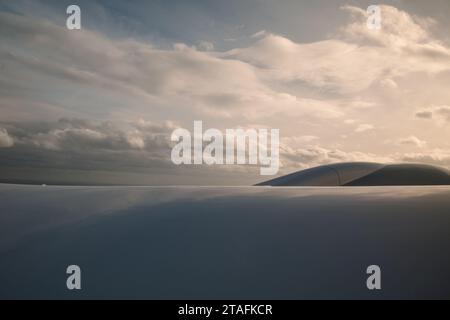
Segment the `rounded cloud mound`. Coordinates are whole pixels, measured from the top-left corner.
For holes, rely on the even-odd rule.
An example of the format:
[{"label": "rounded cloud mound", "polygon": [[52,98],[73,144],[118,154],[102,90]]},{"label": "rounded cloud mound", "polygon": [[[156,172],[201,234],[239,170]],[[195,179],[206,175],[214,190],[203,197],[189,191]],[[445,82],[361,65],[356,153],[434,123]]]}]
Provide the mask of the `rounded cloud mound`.
[{"label": "rounded cloud mound", "polygon": [[376,163],[357,162],[353,163],[344,163],[325,165],[297,172],[258,184],[258,186],[385,186],[430,185],[450,185],[450,172],[442,168],[429,165],[419,164],[391,164],[387,165]]}]

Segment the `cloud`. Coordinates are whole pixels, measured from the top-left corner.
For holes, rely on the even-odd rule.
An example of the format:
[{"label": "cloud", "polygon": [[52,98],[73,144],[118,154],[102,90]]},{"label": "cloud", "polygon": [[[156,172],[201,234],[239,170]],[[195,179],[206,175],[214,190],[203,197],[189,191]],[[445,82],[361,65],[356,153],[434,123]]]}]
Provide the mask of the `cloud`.
[{"label": "cloud", "polygon": [[296,83],[326,92],[349,94],[359,92],[368,88],[376,81],[380,81],[383,86],[396,89],[397,83],[391,78],[404,76],[413,72],[421,72],[434,73],[450,69],[450,49],[446,47],[439,41],[434,39],[428,31],[419,23],[418,19],[405,12],[390,6],[381,6],[383,19],[381,32],[375,32],[366,27],[367,13],[358,7],[347,6],[342,8],[352,14],[352,21],[338,32],[333,40],[327,40],[304,44],[294,42],[282,36],[266,32],[259,34],[259,40],[249,47],[230,50],[224,56],[247,62],[257,68],[258,72],[266,79],[292,85]]},{"label": "cloud", "polygon": [[[373,80],[374,75],[370,72],[359,72],[363,69],[367,71],[367,63],[376,58],[373,53],[367,50],[345,42],[333,40],[329,40],[306,44],[299,44],[279,35],[273,34],[267,34],[250,47],[230,50],[223,57],[241,60],[254,66],[261,77],[271,82],[277,82],[287,86],[308,85],[314,90],[319,90],[323,92],[348,93],[356,92],[368,87]],[[366,62],[359,58],[366,55]]]},{"label": "cloud", "polygon": [[373,130],[374,128],[374,126],[370,124],[360,124],[360,126],[359,124],[355,130],[356,133],[361,133]]},{"label": "cloud", "polygon": [[111,152],[144,151],[155,154],[169,148],[171,143],[168,137],[169,133],[175,128],[174,124],[169,122],[157,124],[140,119],[131,123],[120,124],[109,122],[96,122],[83,119],[61,119],[56,122],[51,122],[31,124],[11,123],[6,125],[15,139],[17,145],[32,147],[55,151],[66,151],[89,152],[97,153],[102,152]]},{"label": "cloud", "polygon": [[360,99],[354,99],[354,100],[347,103],[347,107],[348,106],[353,109],[365,109],[372,108],[376,106],[376,103],[362,100]]},{"label": "cloud", "polygon": [[417,111],[415,115],[417,118],[426,119],[432,119],[433,115],[433,112],[431,111],[419,111],[418,112]]},{"label": "cloud", "polygon": [[[113,39],[85,28],[77,32],[68,32],[65,28],[44,20],[0,12],[0,37],[13,45],[2,47],[0,53],[6,67],[5,78],[12,85],[25,79],[30,81],[16,86],[10,91],[16,98],[31,95],[23,90],[23,86],[31,86],[35,91],[33,97],[52,95],[40,103],[47,103],[56,96],[42,86],[46,85],[65,90],[62,86],[67,83],[77,91],[88,90],[90,99],[71,103],[97,104],[96,113],[106,116],[150,112],[157,112],[158,108],[179,111],[188,107],[192,113],[228,119],[263,120],[269,121],[274,115],[287,118],[307,118],[326,119],[337,118],[343,115],[342,101],[336,100],[336,96],[346,102],[378,82],[384,87],[395,88],[397,83],[394,79],[416,72],[434,73],[450,70],[449,60],[436,58],[439,53],[444,56],[448,49],[433,38],[423,25],[410,15],[393,7],[383,6],[383,30],[375,34],[365,26],[366,12],[359,8],[343,7],[353,15],[352,21],[335,35],[335,39],[304,43],[297,43],[283,36],[264,31],[252,38],[254,42],[243,48],[237,48],[223,52],[215,52],[212,43],[203,40],[198,43],[198,48],[181,43],[175,43],[172,49],[162,49],[145,42],[132,39]],[[349,108],[373,107],[376,103],[358,99],[347,104]],[[57,101],[66,112],[76,108],[67,106],[67,100]],[[32,81],[44,77],[48,82]]]},{"label": "cloud", "polygon": [[6,148],[11,147],[14,145],[14,141],[12,137],[9,135],[7,130],[2,128],[0,128],[0,148]]},{"label": "cloud", "polygon": [[386,156],[381,156],[371,153],[367,153],[356,151],[345,151],[335,148],[328,148],[317,145],[304,148],[292,148],[286,145],[282,145],[280,153],[282,157],[283,171],[290,171],[298,169],[307,168],[319,165],[340,162],[352,162],[356,161],[379,162],[385,163],[394,161],[392,157]]},{"label": "cloud", "polygon": [[444,106],[435,106],[431,107],[421,110],[417,111],[415,114],[416,117],[422,119],[434,119],[441,123],[443,123],[450,122],[450,106]]},{"label": "cloud", "polygon": [[[208,112],[211,116],[234,117],[244,117],[248,119],[267,118],[276,113],[297,117],[306,115],[329,118],[339,116],[338,108],[327,101],[304,98],[288,93],[268,82],[258,68],[240,59],[234,59],[227,54],[208,52],[214,49],[211,43],[203,41],[198,45],[204,52],[182,43],[175,43],[172,49],[158,49],[147,43],[131,40],[111,39],[90,30],[83,29],[78,32],[68,32],[64,27],[38,20],[7,13],[0,13],[1,38],[11,41],[10,34],[14,34],[14,43],[22,48],[15,50],[11,47],[1,48],[0,54],[6,65],[8,70],[17,69],[8,76],[15,78],[20,74],[31,73],[33,77],[45,77],[52,81],[59,80],[58,86],[62,81],[72,83],[82,87],[86,90],[97,90],[93,94],[105,91],[111,91],[128,105],[129,100],[140,101],[139,105],[146,104],[154,108],[159,105],[166,108],[191,108],[199,113]],[[107,112],[110,105],[101,107]],[[104,95],[97,100],[105,100]]]},{"label": "cloud", "polygon": [[442,149],[433,149],[427,152],[405,153],[394,153],[386,155],[356,151],[346,151],[336,148],[328,148],[323,146],[317,145],[300,148],[293,148],[283,144],[280,151],[282,166],[281,172],[285,173],[325,164],[341,162],[359,162],[398,163],[405,162],[422,163],[441,166],[450,169],[450,151]]},{"label": "cloud", "polygon": [[441,106],[433,108],[433,114],[439,117],[448,122],[450,122],[450,106]]},{"label": "cloud", "polygon": [[380,85],[385,88],[392,89],[397,89],[398,87],[398,85],[394,80],[390,79],[384,79],[380,81]]},{"label": "cloud", "polygon": [[443,117],[447,122],[450,122],[450,106],[440,106],[442,107],[438,107],[435,109],[435,113],[439,116]]},{"label": "cloud", "polygon": [[428,40],[429,36],[428,32],[417,22],[413,16],[394,7],[386,5],[379,6],[381,13],[381,29],[375,31],[365,27],[368,19],[370,15],[367,11],[357,7],[348,5],[341,8],[352,14],[354,21],[342,29],[343,34],[347,36],[351,40],[371,40],[373,43],[384,46],[400,46],[410,44],[420,43]]},{"label": "cloud", "polygon": [[423,147],[427,144],[426,141],[421,140],[418,138],[414,136],[410,136],[410,137],[399,139],[397,143],[400,145],[410,146]]},{"label": "cloud", "polygon": [[[384,48],[388,48],[392,51],[405,57],[413,58],[419,56],[429,58],[438,58],[444,60],[450,58],[450,50],[434,38],[428,30],[435,22],[431,23],[432,18],[421,18],[407,13],[392,6],[386,5],[380,5],[381,15],[381,30],[372,30],[366,27],[366,22],[369,17],[369,13],[357,7],[351,6],[345,6],[341,8],[351,13],[353,17],[353,21],[341,29],[341,36],[348,41],[362,44],[378,46]],[[405,61],[404,64],[408,64],[412,61]],[[429,59],[430,65],[434,64]],[[448,69],[448,64],[444,64]]]},{"label": "cloud", "polygon": [[434,149],[426,152],[416,153],[408,153],[403,155],[397,156],[399,160],[404,161],[410,162],[425,163],[442,166],[445,167],[450,168],[450,151],[441,149]]},{"label": "cloud", "polygon": [[305,144],[309,144],[315,141],[319,140],[319,137],[312,135],[306,135],[302,136],[298,136],[284,137],[281,142],[282,143],[291,147],[298,146],[304,146]]},{"label": "cloud", "polygon": [[[210,175],[210,168],[181,168],[174,166],[170,159],[170,153],[172,145],[170,134],[174,128],[172,123],[156,123],[143,120],[138,120],[131,122],[100,122],[83,119],[62,119],[55,122],[2,123],[3,128],[7,128],[9,136],[14,139],[14,145],[8,148],[0,148],[0,166],[4,171],[2,181],[48,182],[53,183],[86,184],[143,184],[150,185],[159,184],[214,183],[214,179],[206,179]],[[219,170],[216,175],[225,181],[232,179],[232,174],[224,178]]]},{"label": "cloud", "polygon": [[260,38],[265,36],[269,34],[266,30],[263,30],[259,31],[251,35],[251,38]]},{"label": "cloud", "polygon": [[215,48],[214,44],[212,42],[206,41],[203,40],[198,43],[198,47],[200,50],[207,51],[213,51]]},{"label": "cloud", "polygon": [[[100,184],[107,183],[132,183],[137,180],[141,184],[154,184],[156,180],[161,184],[192,184],[201,181],[206,184],[213,183],[233,184],[243,181],[251,183],[261,180],[258,167],[250,166],[175,166],[169,158],[173,144],[170,140],[170,133],[177,127],[173,122],[157,123],[141,119],[131,122],[99,122],[83,119],[61,119],[56,122],[3,123],[1,133],[6,133],[15,143],[6,149],[0,150],[0,167],[8,169],[16,178],[24,176],[28,180],[49,181],[48,173],[58,172],[54,179],[61,175],[59,182],[64,181],[64,177],[69,176],[68,181],[76,181]],[[400,161],[432,163],[446,166],[450,165],[450,155],[448,151],[435,150],[431,152],[384,155],[370,152],[351,151],[319,144],[320,139],[316,136],[300,136],[282,137],[280,150],[281,174],[329,163],[359,161],[379,162],[386,163]],[[416,145],[425,147],[425,142],[412,136],[401,141],[404,144]],[[74,177],[72,172],[78,172],[82,176]],[[86,172],[91,172],[89,178]]]}]

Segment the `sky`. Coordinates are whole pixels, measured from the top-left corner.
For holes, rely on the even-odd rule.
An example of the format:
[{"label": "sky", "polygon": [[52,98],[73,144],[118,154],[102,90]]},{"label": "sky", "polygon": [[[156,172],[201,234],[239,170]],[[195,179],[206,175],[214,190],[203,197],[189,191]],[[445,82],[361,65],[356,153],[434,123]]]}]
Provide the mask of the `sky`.
[{"label": "sky", "polygon": [[[9,1],[0,0],[0,181],[83,184],[177,185],[246,185],[268,180],[259,175],[259,167],[240,165],[221,165],[175,166],[170,159],[172,131],[180,127],[193,130],[193,120],[202,120],[205,128],[275,128],[280,130],[280,166],[279,175],[327,163],[351,161],[370,161],[387,163],[418,162],[450,167],[450,2],[446,0],[400,0],[377,3],[381,9],[381,30],[372,30],[367,27],[369,1],[271,1],[265,0],[225,1]],[[81,9],[81,30],[66,29],[66,7],[76,3]]]}]

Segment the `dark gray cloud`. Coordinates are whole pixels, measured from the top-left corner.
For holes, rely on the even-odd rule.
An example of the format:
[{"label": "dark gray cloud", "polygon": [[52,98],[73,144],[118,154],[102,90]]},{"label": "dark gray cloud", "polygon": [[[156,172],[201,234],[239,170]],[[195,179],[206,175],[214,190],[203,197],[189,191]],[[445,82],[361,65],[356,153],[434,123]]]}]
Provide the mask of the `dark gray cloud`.
[{"label": "dark gray cloud", "polygon": [[176,126],[171,122],[157,123],[141,120],[121,123],[115,122],[100,122],[84,119],[64,119],[54,122],[20,122],[0,123],[0,182],[60,184],[92,184],[96,185],[111,184],[159,185],[198,184],[251,184],[259,181],[259,168],[236,166],[175,166],[170,158],[173,143],[169,137]]},{"label": "dark gray cloud", "polygon": [[169,133],[175,128],[171,123],[157,124],[140,120],[133,122],[122,124],[117,124],[110,122],[96,122],[84,119],[67,119],[63,118],[56,122],[3,123],[5,133],[13,136],[17,145],[57,151],[102,152],[141,151],[151,154],[158,155],[170,147]]},{"label": "dark gray cloud", "polygon": [[435,106],[425,109],[426,110],[421,110],[415,113],[416,118],[427,119],[434,119],[439,121],[450,122],[450,106]]},{"label": "dark gray cloud", "polygon": [[420,111],[415,114],[415,116],[418,118],[427,119],[431,119],[433,116],[433,112],[429,111]]},{"label": "dark gray cloud", "polygon": [[[19,175],[18,178],[33,180],[33,176],[45,175],[59,169],[63,173],[59,180],[64,183],[65,171],[77,170],[89,172],[93,175],[97,172],[125,172],[136,173],[146,171],[164,170],[170,167],[170,148],[169,133],[171,129],[170,124],[154,124],[143,120],[119,125],[108,122],[95,122],[84,119],[61,119],[55,122],[4,123],[0,125],[5,129],[0,130],[0,143],[10,148],[2,148],[0,162],[3,173],[1,178],[6,179],[8,169],[33,168],[31,175]],[[13,141],[15,145],[9,144],[5,134]],[[102,180],[97,183],[102,184]]]}]

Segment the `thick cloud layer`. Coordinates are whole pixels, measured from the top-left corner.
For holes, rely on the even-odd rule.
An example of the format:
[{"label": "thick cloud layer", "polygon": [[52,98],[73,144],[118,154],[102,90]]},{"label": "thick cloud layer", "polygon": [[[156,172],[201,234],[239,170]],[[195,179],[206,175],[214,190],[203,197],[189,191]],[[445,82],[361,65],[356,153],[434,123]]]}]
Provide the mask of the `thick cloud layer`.
[{"label": "thick cloud layer", "polygon": [[[98,122],[80,119],[61,119],[55,122],[3,123],[1,133],[7,133],[7,139],[0,134],[3,148],[0,149],[0,165],[3,181],[75,184],[212,184],[249,184],[261,180],[258,167],[245,165],[215,166],[177,166],[172,163],[170,156],[174,142],[170,141],[172,130],[177,127],[172,123],[157,124],[141,120],[130,123]],[[383,156],[357,151],[347,152],[339,148],[325,148],[317,144],[317,136],[302,136],[281,139],[280,160],[281,164],[280,175],[294,171],[328,163],[359,161],[372,161],[385,163],[402,162],[421,162],[450,167],[450,154],[444,150],[437,149],[430,153],[395,153]],[[426,143],[412,136],[397,141],[398,145],[420,147],[422,151]]]}]

